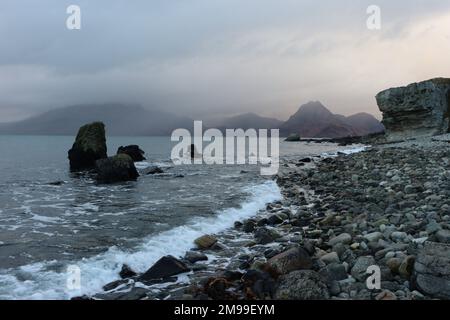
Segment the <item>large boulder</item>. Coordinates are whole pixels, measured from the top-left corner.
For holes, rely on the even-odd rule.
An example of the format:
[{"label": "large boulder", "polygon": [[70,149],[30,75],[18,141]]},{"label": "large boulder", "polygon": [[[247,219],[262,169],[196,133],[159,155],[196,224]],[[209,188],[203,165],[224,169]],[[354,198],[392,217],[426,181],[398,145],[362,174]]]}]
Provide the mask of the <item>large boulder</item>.
[{"label": "large boulder", "polygon": [[380,92],[376,97],[377,103],[381,112],[383,113],[383,123],[386,129],[386,139],[389,141],[397,141],[411,138],[443,134],[449,132],[450,102],[450,79],[446,78],[438,78],[430,80],[411,84],[405,87],[393,88]]},{"label": "large boulder", "polygon": [[188,272],[189,268],[181,261],[172,256],[164,256],[159,260],[150,268],[143,274],[139,278],[139,280],[147,281],[167,278],[182,273]]},{"label": "large boulder", "polygon": [[268,264],[279,274],[286,274],[293,271],[297,270],[306,269],[311,269],[312,265],[312,260],[308,252],[301,247],[297,247],[288,250],[277,255],[268,260]]},{"label": "large boulder", "polygon": [[76,171],[90,169],[94,168],[97,160],[102,159],[107,157],[107,150],[105,132],[105,125],[101,122],[96,122],[82,126],[79,130],[75,142],[69,151],[68,156],[70,163],[70,167],[72,171]]},{"label": "large boulder", "polygon": [[122,146],[118,148],[117,154],[126,154],[130,156],[133,160],[133,161],[137,162],[146,160],[146,158],[144,156],[145,152],[143,150],[142,151],[138,145],[131,145],[127,146]]},{"label": "large boulder", "polygon": [[326,284],[321,275],[314,271],[308,270],[301,270],[292,272],[279,278],[279,282],[275,294],[275,298],[279,300],[324,300],[329,299],[329,292]]},{"label": "large boulder", "polygon": [[437,298],[446,299],[450,299],[450,245],[441,243],[430,242],[426,242],[423,249],[419,250],[414,266],[414,274],[413,272],[414,281],[419,290],[426,294]]},{"label": "large boulder", "polygon": [[115,156],[104,159],[101,159],[96,162],[97,180],[103,183],[110,183],[126,181],[136,180],[139,175],[133,161],[131,157],[125,154],[120,154]]}]

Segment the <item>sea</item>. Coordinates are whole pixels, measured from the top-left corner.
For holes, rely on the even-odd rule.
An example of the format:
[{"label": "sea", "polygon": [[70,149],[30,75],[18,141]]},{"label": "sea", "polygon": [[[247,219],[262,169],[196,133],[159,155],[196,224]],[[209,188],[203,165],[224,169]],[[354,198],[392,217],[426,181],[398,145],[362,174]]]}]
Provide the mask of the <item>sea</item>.
[{"label": "sea", "polygon": [[[175,143],[168,137],[108,137],[108,155],[115,154],[119,146],[138,144],[146,153],[146,161],[135,163],[141,174],[137,181],[107,185],[97,183],[92,175],[70,173],[67,154],[76,137],[70,136],[0,136],[0,242],[0,299],[69,299],[75,296],[95,294],[102,291],[102,286],[119,278],[118,273],[124,263],[139,272],[143,272],[164,255],[183,256],[185,252],[194,246],[193,241],[199,236],[221,232],[233,227],[235,221],[253,217],[269,203],[283,199],[280,190],[272,177],[262,176],[258,165],[174,165],[171,159],[171,151]],[[359,151],[329,143],[299,142],[286,142],[280,139],[280,157],[284,158],[334,154],[339,150],[346,152]],[[79,271],[81,284],[75,288],[69,284],[68,270],[73,270],[74,265]],[[151,166],[163,168],[164,174],[145,175],[145,169]]]}]

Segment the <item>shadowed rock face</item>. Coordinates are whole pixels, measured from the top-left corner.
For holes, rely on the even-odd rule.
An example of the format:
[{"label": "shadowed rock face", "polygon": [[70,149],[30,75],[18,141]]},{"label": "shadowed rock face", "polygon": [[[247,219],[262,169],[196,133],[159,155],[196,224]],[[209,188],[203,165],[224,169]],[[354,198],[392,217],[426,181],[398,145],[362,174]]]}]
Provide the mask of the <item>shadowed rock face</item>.
[{"label": "shadowed rock face", "polygon": [[405,87],[393,88],[380,92],[376,97],[377,102],[380,110],[383,114],[383,123],[386,129],[386,137],[388,141],[397,141],[410,138],[439,135],[449,132],[450,101],[450,79],[442,78],[438,78],[430,80],[411,84]]},{"label": "shadowed rock face", "polygon": [[69,150],[68,155],[70,162],[70,167],[72,171],[91,169],[95,167],[96,161],[107,157],[107,150],[105,132],[105,125],[101,122],[96,122],[82,126],[79,130],[72,149]]},{"label": "shadowed rock face", "polygon": [[110,157],[105,159],[101,159],[96,162],[97,180],[102,183],[110,183],[135,180],[139,177],[139,175],[135,166],[133,160],[129,155],[125,154],[120,154],[113,157]]}]

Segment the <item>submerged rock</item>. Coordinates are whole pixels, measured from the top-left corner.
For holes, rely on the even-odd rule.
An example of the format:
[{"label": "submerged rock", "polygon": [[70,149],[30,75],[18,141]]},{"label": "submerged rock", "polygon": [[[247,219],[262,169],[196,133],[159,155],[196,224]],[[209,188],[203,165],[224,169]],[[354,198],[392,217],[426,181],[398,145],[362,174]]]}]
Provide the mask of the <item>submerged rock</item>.
[{"label": "submerged rock", "polygon": [[447,133],[449,129],[450,105],[450,79],[442,78],[438,78],[430,80],[411,84],[405,87],[393,88],[380,92],[376,97],[379,108],[383,114],[383,123],[386,129],[386,137],[388,141],[395,141],[418,137],[431,136]]},{"label": "submerged rock", "polygon": [[172,256],[165,256],[159,260],[149,269],[143,274],[138,279],[146,281],[150,280],[163,279],[189,271],[189,268],[181,261]]},{"label": "submerged rock", "polygon": [[125,154],[120,154],[113,157],[110,157],[105,159],[101,159],[96,162],[97,180],[103,183],[111,183],[125,181],[129,181],[136,180],[139,175],[133,161],[131,157]]},{"label": "submerged rock", "polygon": [[118,148],[117,154],[126,154],[130,156],[133,160],[135,162],[143,161],[147,159],[144,156],[145,152],[143,150],[142,151],[138,145],[130,145],[128,146],[122,146]]},{"label": "submerged rock", "polygon": [[135,272],[126,264],[124,264],[121,269],[121,270],[119,274],[122,279],[130,278],[136,276],[136,272]]},{"label": "submerged rock", "polygon": [[70,163],[70,167],[71,171],[77,171],[89,169],[94,169],[97,160],[107,158],[107,150],[105,132],[105,125],[101,122],[95,122],[82,126],[79,130],[75,142],[69,151],[68,156]]},{"label": "submerged rock", "polygon": [[146,175],[150,175],[159,174],[165,173],[164,172],[160,167],[156,166],[152,166],[148,168],[144,171]]}]

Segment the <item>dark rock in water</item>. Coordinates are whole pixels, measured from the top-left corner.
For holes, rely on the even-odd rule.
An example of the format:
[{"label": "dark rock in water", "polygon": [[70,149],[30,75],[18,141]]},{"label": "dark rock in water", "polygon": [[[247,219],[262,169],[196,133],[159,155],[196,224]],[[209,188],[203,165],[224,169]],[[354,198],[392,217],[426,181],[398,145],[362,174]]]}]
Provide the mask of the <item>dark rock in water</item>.
[{"label": "dark rock in water", "polygon": [[194,263],[200,261],[204,261],[208,260],[208,257],[204,254],[200,252],[194,251],[188,251],[185,256],[184,259],[190,262],[190,263]]},{"label": "dark rock in water", "polygon": [[139,287],[133,287],[130,291],[126,292],[114,292],[102,294],[99,294],[95,296],[96,299],[105,300],[131,300],[131,301],[143,299],[143,298],[147,297],[148,289],[146,289]]},{"label": "dark rock in water", "polygon": [[194,243],[201,249],[208,249],[210,248],[217,243],[218,240],[214,237],[210,235],[204,235],[194,240]]},{"label": "dark rock in water", "polygon": [[96,163],[97,180],[103,183],[111,183],[125,181],[129,181],[136,180],[139,176],[137,170],[131,157],[125,154],[120,154],[113,157],[98,160]]},{"label": "dark rock in water", "polygon": [[273,257],[268,260],[268,264],[279,274],[286,274],[296,270],[311,269],[312,265],[312,260],[308,252],[300,247],[292,248]]},{"label": "dark rock in water", "polygon": [[153,166],[151,167],[150,167],[145,170],[145,174],[148,175],[161,174],[165,172],[160,168],[157,166]]},{"label": "dark rock in water", "polygon": [[122,146],[118,148],[117,154],[126,154],[130,156],[133,160],[135,162],[143,161],[147,159],[144,156],[145,152],[144,151],[140,149],[138,145],[130,145],[128,146]]},{"label": "dark rock in water", "polygon": [[48,185],[55,186],[60,186],[64,184],[64,181],[54,181],[56,182],[52,182],[48,183]]},{"label": "dark rock in water", "polygon": [[276,299],[285,300],[324,300],[329,299],[329,292],[324,280],[317,272],[309,270],[301,270],[299,271],[295,271],[281,277],[280,277],[275,296]]},{"label": "dark rock in water", "polygon": [[256,227],[256,222],[252,220],[245,220],[243,226],[243,231],[247,233],[250,233],[254,231]]},{"label": "dark rock in water", "polygon": [[430,242],[426,242],[424,248],[420,250],[415,262],[413,275],[414,281],[419,290],[424,293],[437,298],[446,299],[450,299],[450,245],[446,244]]},{"label": "dark rock in water", "polygon": [[139,280],[152,280],[165,278],[189,271],[189,269],[184,263],[172,256],[165,256],[159,260],[149,269],[143,274],[139,278]]},{"label": "dark rock in water", "polygon": [[122,267],[121,272],[120,270],[119,274],[122,279],[130,278],[136,276],[136,272],[135,272],[127,265],[125,263]]},{"label": "dark rock in water", "polygon": [[276,225],[280,224],[284,222],[284,220],[280,215],[276,214],[271,216],[268,219],[268,224],[271,225]]},{"label": "dark rock in water", "polygon": [[69,149],[68,155],[70,162],[70,167],[71,171],[77,171],[91,169],[95,167],[97,160],[107,158],[107,150],[104,124],[100,122],[97,122],[85,125],[79,129],[75,142],[70,150]]},{"label": "dark rock in water", "polygon": [[254,233],[255,240],[260,244],[267,244],[272,242],[279,238],[280,238],[280,236],[275,230],[271,230],[267,228],[263,227],[257,229]]},{"label": "dark rock in water", "polygon": [[120,286],[128,283],[128,280],[126,279],[120,279],[122,280],[117,280],[107,284],[104,287],[103,285],[103,290],[106,291],[110,291],[119,287]]},{"label": "dark rock in water", "polygon": [[84,296],[79,296],[71,298],[70,300],[75,301],[89,300],[93,300],[92,298],[86,295],[82,295]]},{"label": "dark rock in water", "polygon": [[424,136],[430,136],[448,133],[449,129],[450,107],[450,79],[440,78],[430,80],[418,83],[414,83],[404,87],[388,89],[379,93],[376,98],[379,108],[383,113],[383,123],[386,129],[386,139],[389,141],[395,141]]},{"label": "dark rock in water", "polygon": [[305,163],[309,163],[312,162],[312,159],[308,157],[309,158],[304,158],[298,161]]},{"label": "dark rock in water", "polygon": [[285,140],[285,141],[290,142],[300,142],[301,140],[301,139],[300,135],[293,133],[295,134],[290,134]]}]

